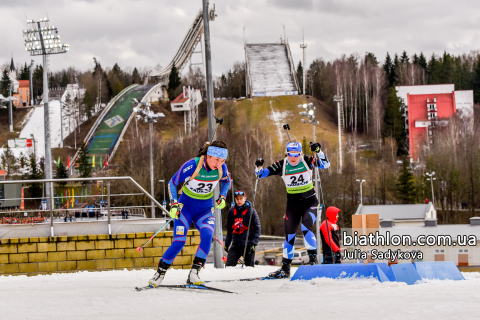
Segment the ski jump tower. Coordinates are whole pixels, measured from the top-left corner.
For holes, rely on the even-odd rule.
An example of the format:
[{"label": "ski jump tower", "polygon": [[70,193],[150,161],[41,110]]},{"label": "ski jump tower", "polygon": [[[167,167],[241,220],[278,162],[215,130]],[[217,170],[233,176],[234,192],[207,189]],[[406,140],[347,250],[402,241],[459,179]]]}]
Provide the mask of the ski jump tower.
[{"label": "ski jump tower", "polygon": [[288,42],[281,39],[280,43],[270,43],[248,44],[245,41],[245,55],[247,71],[246,83],[247,95],[252,97],[257,96],[297,95],[299,91],[299,86],[296,76],[294,64]]},{"label": "ski jump tower", "polygon": [[[197,14],[190,28],[184,38],[176,54],[169,64],[163,70],[151,75],[156,78],[162,83],[167,83],[173,64],[175,64],[179,74],[190,60],[191,65],[204,65],[204,52],[202,42],[201,40],[204,33],[203,11],[201,9]],[[202,63],[191,63],[191,58],[194,53],[201,54],[202,58]],[[213,8],[209,10],[208,15],[209,21],[214,21],[216,16],[215,11],[215,5]],[[201,46],[200,51],[194,51],[199,43]]]},{"label": "ski jump tower", "polygon": [[184,111],[184,118],[185,134],[189,134],[193,132],[198,126],[198,106],[202,101],[200,90],[183,86],[183,93],[178,96],[175,100],[171,102],[172,111]]}]

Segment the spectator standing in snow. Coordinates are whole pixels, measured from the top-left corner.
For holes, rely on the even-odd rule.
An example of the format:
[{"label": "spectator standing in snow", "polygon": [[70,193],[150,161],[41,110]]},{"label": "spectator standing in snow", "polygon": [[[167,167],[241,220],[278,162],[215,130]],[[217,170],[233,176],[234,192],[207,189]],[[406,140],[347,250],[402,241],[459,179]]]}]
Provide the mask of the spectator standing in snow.
[{"label": "spectator standing in snow", "polygon": [[[254,266],[255,250],[258,243],[261,232],[260,220],[256,211],[247,200],[247,197],[244,191],[235,191],[235,205],[229,209],[227,220],[227,234],[224,248],[228,253],[226,266],[236,266],[238,259],[244,255],[245,243],[247,243],[247,248],[244,259],[246,266]],[[247,238],[247,232],[250,219],[250,214],[251,216],[250,230],[248,233],[248,241]]]}]

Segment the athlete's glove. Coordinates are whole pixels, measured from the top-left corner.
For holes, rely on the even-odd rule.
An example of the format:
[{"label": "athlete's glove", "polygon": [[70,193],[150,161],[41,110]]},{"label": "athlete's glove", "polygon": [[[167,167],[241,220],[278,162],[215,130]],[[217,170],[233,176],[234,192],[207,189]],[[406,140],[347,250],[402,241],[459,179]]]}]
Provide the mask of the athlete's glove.
[{"label": "athlete's glove", "polygon": [[252,245],[249,252],[252,253],[256,252],[255,251],[256,246],[254,245]]},{"label": "athlete's glove", "polygon": [[170,209],[169,214],[171,218],[178,219],[179,216],[183,207],[183,204],[179,203],[174,203],[172,204]]},{"label": "athlete's glove", "polygon": [[225,208],[226,204],[225,198],[223,195],[219,197],[216,201],[216,206],[218,209],[222,209]]},{"label": "athlete's glove", "polygon": [[274,163],[269,167],[268,166],[269,171],[273,173],[274,172],[280,169],[280,162],[278,161]]},{"label": "athlete's glove", "polygon": [[319,153],[321,148],[321,145],[318,143],[314,143],[310,142],[310,147],[312,152],[314,152]]},{"label": "athlete's glove", "polygon": [[263,166],[264,162],[265,161],[261,158],[258,158],[255,162],[255,166],[258,167],[259,167]]}]

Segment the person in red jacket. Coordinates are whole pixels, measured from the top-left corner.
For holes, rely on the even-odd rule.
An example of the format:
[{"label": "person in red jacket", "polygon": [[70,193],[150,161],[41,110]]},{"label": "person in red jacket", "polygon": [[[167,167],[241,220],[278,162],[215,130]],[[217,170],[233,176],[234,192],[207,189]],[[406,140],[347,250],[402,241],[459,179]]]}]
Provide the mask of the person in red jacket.
[{"label": "person in red jacket", "polygon": [[320,227],[322,243],[323,259],[323,264],[332,264],[341,263],[341,258],[339,238],[339,229],[336,224],[338,220],[338,215],[341,210],[338,208],[332,206],[327,208],[326,213],[327,220],[323,221]]}]

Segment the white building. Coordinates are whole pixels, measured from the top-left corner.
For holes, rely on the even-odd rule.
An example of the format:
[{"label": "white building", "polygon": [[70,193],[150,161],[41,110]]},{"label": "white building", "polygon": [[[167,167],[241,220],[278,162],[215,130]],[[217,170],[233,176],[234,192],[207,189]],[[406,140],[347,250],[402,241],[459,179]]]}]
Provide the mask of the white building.
[{"label": "white building", "polygon": [[408,226],[422,226],[425,224],[425,220],[430,219],[437,219],[437,214],[435,209],[431,202],[427,204],[409,204],[387,205],[359,205],[355,214],[356,215],[375,214],[379,214],[380,224],[382,226],[393,225],[401,227]]}]

